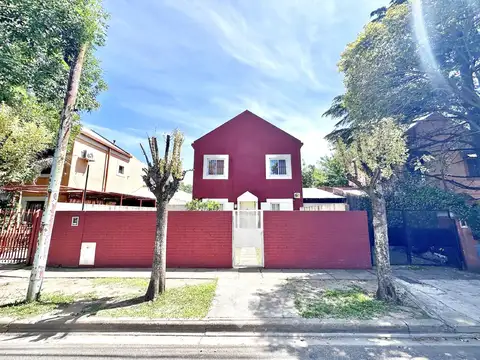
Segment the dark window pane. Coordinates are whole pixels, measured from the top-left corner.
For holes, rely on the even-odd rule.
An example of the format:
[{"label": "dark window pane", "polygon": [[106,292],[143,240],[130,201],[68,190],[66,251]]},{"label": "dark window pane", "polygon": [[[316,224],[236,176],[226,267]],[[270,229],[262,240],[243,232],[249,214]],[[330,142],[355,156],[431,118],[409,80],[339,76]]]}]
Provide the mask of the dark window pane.
[{"label": "dark window pane", "polygon": [[281,175],[285,175],[287,174],[286,167],[286,160],[278,160],[278,164],[279,169],[278,174]]},{"label": "dark window pane", "polygon": [[219,175],[224,175],[224,160],[216,160],[216,174]]},{"label": "dark window pane", "polygon": [[216,175],[216,160],[209,160],[208,167],[208,175]]}]

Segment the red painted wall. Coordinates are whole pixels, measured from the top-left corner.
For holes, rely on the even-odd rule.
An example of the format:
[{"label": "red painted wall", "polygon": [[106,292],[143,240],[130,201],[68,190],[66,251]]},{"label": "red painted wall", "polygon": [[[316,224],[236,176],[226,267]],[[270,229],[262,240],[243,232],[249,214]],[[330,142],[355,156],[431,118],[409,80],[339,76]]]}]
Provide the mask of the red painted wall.
[{"label": "red painted wall", "polygon": [[323,268],[364,269],[371,268],[370,246],[366,212],[351,211],[347,212],[283,211],[264,211],[264,255],[266,268]]},{"label": "red painted wall", "polygon": [[[155,212],[125,211],[112,212],[101,211],[97,212],[58,212],[55,221],[48,261],[49,266],[77,267],[79,263],[81,242],[97,242],[96,248],[95,267],[151,267],[155,232]],[[170,212],[168,220],[167,255],[167,267],[207,267],[230,268],[232,263],[232,212]],[[79,227],[71,227],[71,216],[80,216]]]},{"label": "red painted wall", "polygon": [[[207,198],[228,198],[230,202],[235,202],[238,197],[248,190],[259,198],[259,202],[263,202],[268,198],[293,198],[295,192],[302,194],[301,158],[300,151],[302,144],[299,140],[250,112],[245,111],[196,141],[192,144],[194,152],[193,197],[198,199]],[[292,179],[284,180],[266,180],[265,154],[291,154],[292,174]],[[229,154],[229,169],[228,180],[213,179],[203,179],[203,157],[207,154],[214,155]],[[303,199],[294,199],[294,209],[298,210],[303,204]]]}]

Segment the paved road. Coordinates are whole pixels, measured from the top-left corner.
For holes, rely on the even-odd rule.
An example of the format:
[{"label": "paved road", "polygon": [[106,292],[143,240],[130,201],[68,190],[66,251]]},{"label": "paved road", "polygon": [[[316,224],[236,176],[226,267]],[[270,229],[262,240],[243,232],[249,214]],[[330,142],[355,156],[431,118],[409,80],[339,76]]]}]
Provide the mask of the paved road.
[{"label": "paved road", "polygon": [[480,359],[480,340],[442,339],[412,339],[405,337],[394,338],[382,336],[355,337],[355,335],[345,336],[319,335],[315,337],[304,337],[300,335],[290,337],[257,335],[239,336],[234,334],[219,336],[214,334],[206,335],[174,336],[122,334],[118,335],[85,334],[77,335],[51,335],[47,334],[27,335],[10,335],[0,337],[0,360],[61,359],[71,360],[78,359],[121,360],[130,359],[292,359],[350,359],[354,360],[367,359],[410,359],[425,360]]}]

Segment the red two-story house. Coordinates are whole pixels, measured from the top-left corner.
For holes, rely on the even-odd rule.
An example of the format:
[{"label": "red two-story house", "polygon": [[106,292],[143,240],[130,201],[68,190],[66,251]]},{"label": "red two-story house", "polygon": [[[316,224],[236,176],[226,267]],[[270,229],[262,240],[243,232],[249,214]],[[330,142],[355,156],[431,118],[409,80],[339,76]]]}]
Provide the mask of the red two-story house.
[{"label": "red two-story house", "polygon": [[197,199],[205,199],[214,200],[223,204],[223,210],[239,209],[244,210],[254,209],[273,210],[298,210],[303,205],[302,198],[301,151],[302,142],[258,116],[246,110],[220,126],[193,142],[194,154],[193,197]]}]

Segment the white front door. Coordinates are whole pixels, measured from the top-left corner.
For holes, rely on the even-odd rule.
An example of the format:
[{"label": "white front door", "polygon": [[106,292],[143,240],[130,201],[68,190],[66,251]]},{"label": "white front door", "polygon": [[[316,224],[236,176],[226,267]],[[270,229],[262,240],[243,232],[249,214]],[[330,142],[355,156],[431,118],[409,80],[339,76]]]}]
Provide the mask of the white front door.
[{"label": "white front door", "polygon": [[233,268],[244,267],[263,267],[264,265],[263,227],[263,211],[254,209],[256,210],[237,210],[233,211],[233,242],[232,246],[233,264]]}]

